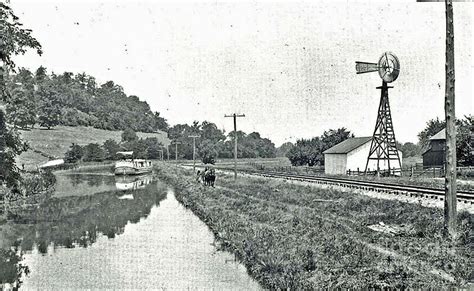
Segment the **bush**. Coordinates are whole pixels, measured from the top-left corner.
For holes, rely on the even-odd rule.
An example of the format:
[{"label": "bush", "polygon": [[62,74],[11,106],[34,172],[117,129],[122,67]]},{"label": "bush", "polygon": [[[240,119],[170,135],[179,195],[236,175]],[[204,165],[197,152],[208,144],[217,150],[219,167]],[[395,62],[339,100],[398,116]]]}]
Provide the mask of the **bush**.
[{"label": "bush", "polygon": [[68,163],[75,163],[81,160],[82,157],[84,152],[82,147],[76,144],[72,143],[71,147],[70,148],[65,154],[65,162]]},{"label": "bush", "polygon": [[95,161],[99,162],[104,160],[105,158],[105,152],[99,144],[95,143],[90,143],[84,147],[84,153],[83,160],[87,162],[88,161]]}]

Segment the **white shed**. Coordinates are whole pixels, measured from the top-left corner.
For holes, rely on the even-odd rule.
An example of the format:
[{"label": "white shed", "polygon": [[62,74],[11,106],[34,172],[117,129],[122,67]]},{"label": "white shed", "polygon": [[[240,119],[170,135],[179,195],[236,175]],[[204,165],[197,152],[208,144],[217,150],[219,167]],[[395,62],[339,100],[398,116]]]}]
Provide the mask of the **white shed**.
[{"label": "white shed", "polygon": [[[323,152],[325,159],[325,174],[335,175],[346,174],[348,170],[355,171],[364,171],[365,169],[370,148],[372,137],[357,137],[348,139],[338,144]],[[377,160],[370,160],[368,167],[369,170],[377,170]],[[385,161],[381,161],[379,165],[380,170],[388,169],[388,163]],[[390,167],[393,168],[399,168],[402,166],[395,160],[391,160]],[[403,154],[399,151],[400,160]]]}]

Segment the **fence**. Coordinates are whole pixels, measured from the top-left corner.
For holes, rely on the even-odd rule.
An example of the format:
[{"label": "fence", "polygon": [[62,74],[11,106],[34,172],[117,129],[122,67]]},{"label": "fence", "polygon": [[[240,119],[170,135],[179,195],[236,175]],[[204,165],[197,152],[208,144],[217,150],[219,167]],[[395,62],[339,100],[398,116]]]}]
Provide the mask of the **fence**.
[{"label": "fence", "polygon": [[[403,175],[403,169],[397,168],[393,168],[389,170],[387,169],[382,169],[378,171],[378,174],[381,176],[398,176]],[[377,171],[368,169],[367,172],[363,171],[360,171],[359,168],[355,171],[350,169],[345,173],[349,176],[361,176],[368,175],[377,176]]]},{"label": "fence", "polygon": [[300,174],[304,173],[309,174],[313,174],[317,175],[324,174],[324,166],[315,166],[311,167],[307,166],[283,166],[265,165],[261,163],[255,162],[249,162],[246,164],[253,168],[260,171],[275,172],[297,173]]},{"label": "fence", "polygon": [[[417,164],[410,167],[402,168],[394,168],[389,171],[385,169],[380,171],[380,176],[387,176],[388,174],[398,176],[403,175],[401,176],[410,177],[443,178],[445,175],[445,170],[444,166],[430,167],[425,167],[421,164]],[[470,177],[474,177],[474,166],[467,166],[465,167],[457,167],[457,173],[458,177],[466,178]],[[349,170],[347,171],[347,175],[352,176],[356,176],[365,175],[365,171],[361,171],[360,172],[358,168],[357,171]],[[378,171],[370,171],[371,170],[367,171],[367,175],[376,175]]]}]

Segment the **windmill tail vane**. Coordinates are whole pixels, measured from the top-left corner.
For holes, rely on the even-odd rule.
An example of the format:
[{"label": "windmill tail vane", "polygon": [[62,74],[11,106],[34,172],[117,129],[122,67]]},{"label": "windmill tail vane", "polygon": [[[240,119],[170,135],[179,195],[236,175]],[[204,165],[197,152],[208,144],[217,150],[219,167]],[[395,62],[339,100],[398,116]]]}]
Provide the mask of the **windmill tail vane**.
[{"label": "windmill tail vane", "polygon": [[377,63],[361,62],[357,61],[356,64],[356,73],[359,74],[367,73],[372,72],[377,72],[379,69],[379,67]]}]

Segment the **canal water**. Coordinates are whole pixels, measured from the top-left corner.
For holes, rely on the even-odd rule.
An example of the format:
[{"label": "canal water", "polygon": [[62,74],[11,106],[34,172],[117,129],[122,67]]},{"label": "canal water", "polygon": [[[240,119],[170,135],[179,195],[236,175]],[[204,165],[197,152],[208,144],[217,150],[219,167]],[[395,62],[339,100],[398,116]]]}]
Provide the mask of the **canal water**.
[{"label": "canal water", "polygon": [[94,173],[90,174],[59,175],[55,193],[53,197],[30,209],[11,212],[8,223],[0,224],[0,281],[5,289],[11,288],[48,290],[55,289],[133,289],[250,290],[262,289],[246,272],[245,267],[235,261],[232,254],[215,250],[213,235],[205,224],[176,200],[172,188],[148,176],[130,179]]}]

